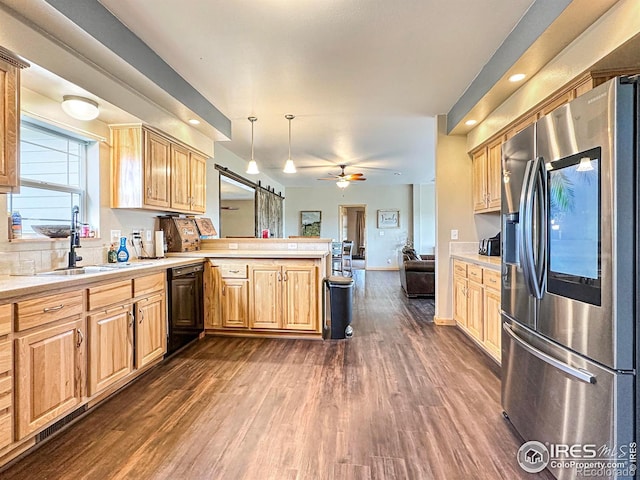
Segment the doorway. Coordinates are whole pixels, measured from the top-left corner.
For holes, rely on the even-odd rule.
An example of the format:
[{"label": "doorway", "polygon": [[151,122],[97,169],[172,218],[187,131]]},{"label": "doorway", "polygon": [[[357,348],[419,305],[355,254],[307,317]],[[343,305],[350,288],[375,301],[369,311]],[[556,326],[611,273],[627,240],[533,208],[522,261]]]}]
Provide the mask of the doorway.
[{"label": "doorway", "polygon": [[350,240],[354,242],[352,251],[353,265],[353,269],[366,269],[366,240],[367,236],[366,227],[366,205],[340,205],[339,210],[339,229],[340,241]]}]

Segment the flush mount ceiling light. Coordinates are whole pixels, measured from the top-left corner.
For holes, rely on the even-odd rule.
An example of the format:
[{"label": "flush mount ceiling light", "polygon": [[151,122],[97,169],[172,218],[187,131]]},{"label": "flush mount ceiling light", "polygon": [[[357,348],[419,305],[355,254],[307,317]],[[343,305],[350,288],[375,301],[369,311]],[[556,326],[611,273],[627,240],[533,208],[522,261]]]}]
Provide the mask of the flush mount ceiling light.
[{"label": "flush mount ceiling light", "polygon": [[512,75],[509,77],[509,81],[514,83],[517,82],[522,81],[526,76],[526,75],[522,73],[519,73]]},{"label": "flush mount ceiling light", "polygon": [[296,168],[294,163],[291,157],[291,120],[295,118],[294,115],[288,114],[284,116],[289,122],[289,155],[284,167],[283,172],[290,174],[296,173]]},{"label": "flush mount ceiling light", "polygon": [[472,119],[465,121],[465,125],[470,126],[472,126],[476,124],[477,122],[477,120]]},{"label": "flush mount ceiling light", "polygon": [[190,119],[189,118],[188,122],[193,125],[199,125],[200,123],[200,121],[196,119],[192,119],[194,118]]},{"label": "flush mount ceiling light", "polygon": [[350,183],[348,180],[341,179],[336,182],[336,184],[339,188],[344,189],[348,187]]},{"label": "flush mount ceiling light", "polygon": [[247,118],[251,123],[251,159],[248,165],[246,172],[248,174],[259,174],[259,170],[257,164],[257,163],[254,159],[254,124],[257,120],[257,117],[251,116]]},{"label": "flush mount ceiling light", "polygon": [[99,107],[98,103],[90,99],[84,97],[73,95],[65,95],[61,104],[63,111],[72,117],[79,120],[92,120],[98,117],[99,111]]}]

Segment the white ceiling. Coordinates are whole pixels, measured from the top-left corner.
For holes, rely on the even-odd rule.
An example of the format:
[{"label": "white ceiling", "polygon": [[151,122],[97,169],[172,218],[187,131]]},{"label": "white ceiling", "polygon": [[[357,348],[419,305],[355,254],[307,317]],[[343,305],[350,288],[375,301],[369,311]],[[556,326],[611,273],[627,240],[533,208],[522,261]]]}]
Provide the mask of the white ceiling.
[{"label": "white ceiling", "polygon": [[[255,157],[262,171],[286,186],[324,185],[315,178],[339,172],[338,163],[350,164],[345,173],[364,172],[369,184],[428,183],[434,179],[435,115],[448,112],[530,6],[533,0],[404,0],[397,2],[366,0],[327,0],[319,1],[249,0],[220,1],[202,0],[101,0],[102,4],[232,121],[232,141],[221,144],[244,159],[250,159],[250,114],[259,118],[255,125]],[[300,171],[295,176],[280,173],[288,151],[288,112],[297,116],[292,122],[292,156]]]}]

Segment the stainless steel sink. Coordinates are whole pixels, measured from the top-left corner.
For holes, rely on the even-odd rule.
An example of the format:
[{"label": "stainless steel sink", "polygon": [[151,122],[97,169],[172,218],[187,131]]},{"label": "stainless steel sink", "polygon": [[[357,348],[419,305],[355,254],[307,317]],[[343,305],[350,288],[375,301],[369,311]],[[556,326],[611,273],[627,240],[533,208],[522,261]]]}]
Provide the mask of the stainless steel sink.
[{"label": "stainless steel sink", "polygon": [[44,272],[38,273],[37,276],[67,276],[84,274],[95,273],[99,272],[110,271],[110,269],[105,267],[97,266],[84,266],[86,267],[70,268],[60,269]]}]

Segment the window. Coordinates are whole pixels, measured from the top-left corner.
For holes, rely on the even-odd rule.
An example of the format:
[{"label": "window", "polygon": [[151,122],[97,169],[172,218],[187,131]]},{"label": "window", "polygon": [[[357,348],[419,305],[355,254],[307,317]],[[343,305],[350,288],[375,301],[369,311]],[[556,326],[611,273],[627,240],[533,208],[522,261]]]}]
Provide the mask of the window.
[{"label": "window", "polygon": [[88,142],[74,137],[24,120],[21,124],[20,137],[20,194],[11,194],[10,207],[12,212],[19,212],[22,217],[22,227],[23,237],[36,236],[31,226],[42,224],[69,224],[71,220],[71,210],[74,205],[80,206],[80,220],[85,218],[86,163]]}]

